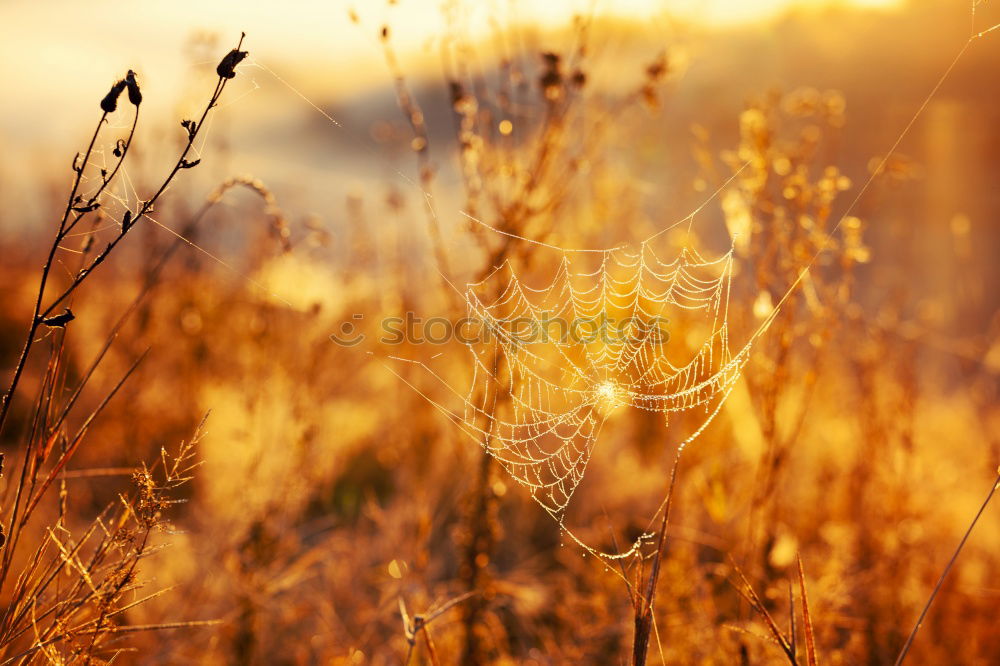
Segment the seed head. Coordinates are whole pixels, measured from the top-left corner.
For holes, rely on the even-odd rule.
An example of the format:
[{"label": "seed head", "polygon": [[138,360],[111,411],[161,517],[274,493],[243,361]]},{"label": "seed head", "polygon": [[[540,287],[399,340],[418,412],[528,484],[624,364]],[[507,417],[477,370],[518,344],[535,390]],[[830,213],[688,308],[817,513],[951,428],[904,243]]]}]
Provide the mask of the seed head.
[{"label": "seed head", "polygon": [[111,88],[101,101],[100,105],[103,111],[107,113],[111,113],[115,111],[117,107],[117,101],[119,97],[124,90],[126,86],[125,80],[118,80]]},{"label": "seed head", "polygon": [[41,323],[50,328],[65,328],[66,324],[75,319],[75,316],[69,307],[64,307],[64,312],[58,315],[46,318],[41,320]]},{"label": "seed head", "polygon": [[134,71],[130,69],[127,74],[125,81],[128,91],[129,102],[138,107],[142,100],[142,95],[141,93],[135,77],[136,75]]},{"label": "seed head", "polygon": [[542,52],[541,57],[543,62],[544,70],[542,74],[539,78],[540,85],[547,99],[552,100],[558,99],[560,95],[560,88],[563,82],[563,77],[561,69],[561,59],[558,54],[550,52]]},{"label": "seed head", "polygon": [[453,107],[459,104],[464,96],[464,90],[462,84],[452,79],[449,83],[450,96]]},{"label": "seed head", "polygon": [[247,57],[249,51],[241,51],[237,49],[232,49],[219,63],[216,70],[219,76],[226,79],[231,79],[236,77],[235,67]]}]

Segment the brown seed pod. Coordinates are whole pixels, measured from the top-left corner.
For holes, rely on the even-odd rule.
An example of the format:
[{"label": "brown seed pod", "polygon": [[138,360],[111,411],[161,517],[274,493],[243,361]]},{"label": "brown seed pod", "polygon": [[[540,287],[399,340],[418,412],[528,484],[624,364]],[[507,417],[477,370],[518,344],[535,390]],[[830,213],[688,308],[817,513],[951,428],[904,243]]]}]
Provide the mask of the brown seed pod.
[{"label": "brown seed pod", "polygon": [[101,101],[100,105],[103,111],[107,113],[111,113],[115,111],[117,107],[117,101],[126,86],[125,80],[118,80],[111,88]]},{"label": "brown seed pod", "polygon": [[557,89],[562,83],[562,76],[557,70],[548,70],[539,79],[541,86],[548,95],[550,90]]},{"label": "brown seed pod", "polygon": [[218,75],[223,78],[230,79],[235,78],[235,67],[247,57],[249,51],[241,51],[237,49],[232,49],[220,62],[216,69]]},{"label": "brown seed pod", "polygon": [[461,83],[452,79],[449,83],[450,96],[453,107],[457,105],[461,101],[464,96],[464,89]]},{"label": "brown seed pod", "polygon": [[130,69],[127,74],[125,81],[128,91],[128,96],[129,100],[133,105],[138,106],[142,101],[142,95],[135,77],[136,75],[134,71]]},{"label": "brown seed pod", "polygon": [[544,70],[542,74],[539,78],[540,85],[546,97],[551,100],[559,97],[559,89],[563,83],[563,77],[561,69],[561,59],[558,54],[550,52],[542,52],[541,57],[543,62]]},{"label": "brown seed pod", "polygon": [[76,318],[70,308],[65,307],[62,314],[46,318],[41,320],[41,323],[50,328],[57,328],[55,327],[63,328],[71,321]]}]

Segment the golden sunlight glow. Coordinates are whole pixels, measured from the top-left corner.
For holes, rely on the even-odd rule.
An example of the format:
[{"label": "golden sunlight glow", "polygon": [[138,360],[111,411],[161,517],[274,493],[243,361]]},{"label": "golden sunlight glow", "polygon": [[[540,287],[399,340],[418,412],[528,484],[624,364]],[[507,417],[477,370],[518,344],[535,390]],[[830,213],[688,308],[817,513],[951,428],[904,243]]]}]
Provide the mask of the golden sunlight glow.
[{"label": "golden sunlight glow", "polygon": [[[668,15],[713,25],[729,25],[771,18],[791,8],[850,7],[890,8],[900,6],[902,0],[756,0],[749,2],[742,0],[673,0],[669,2],[662,0],[617,0],[595,3],[595,13],[642,19],[654,16]],[[548,22],[564,20],[567,15],[584,10],[586,4],[569,0],[553,0],[528,7],[527,3],[522,7],[526,13],[536,20]]]},{"label": "golden sunlight glow", "polygon": [[599,383],[595,388],[596,402],[598,410],[605,417],[625,406],[624,395],[623,389],[614,380],[608,379]]},{"label": "golden sunlight glow", "polygon": [[999,665],[1000,433],[1000,94],[1000,0],[100,0],[0,0],[0,412],[0,661],[179,663],[453,664],[748,663],[903,663]]},{"label": "golden sunlight glow", "polygon": [[[838,6],[897,8],[902,0],[692,0],[556,0],[489,3],[466,0],[457,2],[449,20],[434,0],[415,0],[392,3],[334,3],[312,0],[287,3],[285,11],[277,12],[269,4],[220,0],[210,3],[181,0],[169,3],[135,3],[124,0],[108,0],[99,15],[84,4],[55,0],[50,3],[0,3],[0,24],[6,27],[5,39],[0,41],[0,61],[21,63],[0,74],[6,97],[21,101],[0,115],[0,132],[6,132],[16,149],[38,149],[40,140],[61,145],[80,129],[56,102],[103,86],[117,71],[123,59],[136,65],[143,76],[155,74],[155,79],[147,79],[155,101],[178,94],[190,82],[188,65],[178,66],[177,53],[190,53],[194,37],[233,36],[233,20],[250,36],[254,63],[267,67],[292,62],[311,62],[311,67],[298,69],[293,82],[310,94],[315,88],[339,95],[361,94],[381,82],[385,64],[376,43],[383,25],[391,26],[391,44],[405,57],[410,74],[438,66],[435,39],[457,28],[470,39],[487,38],[498,24],[519,24],[554,30],[567,26],[574,16],[615,17],[642,22],[654,35],[669,30],[670,18],[710,27],[727,27],[771,19],[790,9]],[[24,132],[42,112],[59,131],[43,134]],[[118,34],[115,40],[94,40],[92,34]],[[54,12],[61,17],[56,24],[49,20]],[[39,42],[36,36],[44,31],[47,40]],[[498,128],[502,134],[513,126],[503,125]],[[58,87],[47,84],[54,79],[61,81]],[[256,68],[251,75],[267,76]]]}]

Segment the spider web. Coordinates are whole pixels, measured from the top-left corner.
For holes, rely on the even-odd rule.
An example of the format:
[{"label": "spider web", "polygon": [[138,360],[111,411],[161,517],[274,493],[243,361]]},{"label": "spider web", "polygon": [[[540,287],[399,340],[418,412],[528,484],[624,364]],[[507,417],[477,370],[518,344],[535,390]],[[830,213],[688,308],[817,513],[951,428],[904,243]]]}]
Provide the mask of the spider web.
[{"label": "spider web", "polygon": [[[733,252],[709,261],[687,246],[670,262],[658,258],[647,238],[633,254],[621,247],[598,251],[599,267],[590,271],[573,268],[578,252],[519,237],[521,241],[549,247],[562,255],[553,280],[542,288],[532,288],[506,263],[484,280],[467,286],[463,296],[470,315],[490,324],[492,342],[468,344],[473,376],[466,392],[457,391],[425,363],[393,356],[387,358],[419,365],[455,392],[462,404],[461,414],[449,410],[393,370],[389,369],[472,436],[507,470],[580,546],[592,553],[608,557],[627,557],[637,547],[615,556],[594,551],[566,529],[562,519],[583,476],[604,422],[619,409],[633,408],[662,413],[666,420],[671,414],[704,411],[697,429],[679,444],[681,449],[695,439],[716,417],[745,365],[751,349],[826,247],[818,249],[762,322],[735,353],[731,350],[727,317]],[[513,325],[524,321],[535,330],[554,317],[599,318],[602,314],[634,319],[624,338],[614,341],[547,338],[525,342]],[[1000,30],[1000,25],[981,20],[977,8],[984,6],[983,0],[971,0],[971,33],[828,235],[832,236],[863,196],[973,42]],[[705,331],[700,344],[689,351],[655,337],[656,325],[664,314],[683,315],[686,324]],[[373,155],[376,150],[258,59],[248,65],[259,67]],[[125,170],[124,192],[108,193],[124,209],[139,198]],[[438,218],[431,195],[414,180],[392,166],[395,175],[422,195],[433,217]],[[251,282],[226,262],[147,215],[152,222]],[[101,168],[106,160],[103,151],[96,152],[90,168]],[[731,182],[732,178],[683,222],[688,222]],[[116,227],[114,221],[90,232]]]},{"label": "spider web", "polygon": [[[614,555],[595,551],[566,528],[563,517],[583,476],[604,422],[618,410],[631,407],[663,414],[666,420],[671,414],[704,412],[694,432],[679,444],[679,451],[699,436],[718,414],[747,362],[752,344],[761,336],[828,246],[820,246],[764,318],[735,353],[731,349],[727,317],[733,264],[732,251],[709,261],[687,246],[669,263],[654,254],[650,241],[676,224],[640,244],[635,254],[621,248],[596,251],[601,261],[595,271],[577,270],[572,259],[580,252],[520,237],[516,239],[555,250],[562,257],[552,282],[540,288],[531,288],[507,262],[482,281],[469,285],[462,295],[470,316],[488,324],[494,338],[487,343],[468,343],[473,376],[466,391],[457,391],[425,362],[393,356],[387,358],[420,366],[449,388],[462,402],[461,413],[451,411],[387,365],[389,370],[475,439],[559,522],[561,529],[589,553],[612,559],[628,557],[642,544],[645,534],[627,551]],[[1000,29],[1000,25],[979,17],[985,0],[971,0],[971,33],[827,235],[831,239],[865,194],[970,46]],[[534,332],[554,317],[589,318],[614,313],[633,320],[633,334],[613,342],[544,337],[526,342],[513,326],[526,322]],[[701,343],[684,358],[682,346],[667,344],[651,335],[664,312],[683,316],[685,324],[704,331]],[[370,153],[377,151],[258,59],[252,62]],[[432,195],[394,166],[394,175],[420,193],[433,219],[439,219]],[[688,223],[739,174],[739,170],[684,221]],[[511,235],[472,218],[498,234]]]},{"label": "spider web", "polygon": [[[733,262],[732,251],[710,261],[686,245],[672,261],[663,261],[646,241],[634,253],[619,248],[602,252],[596,271],[576,271],[570,254],[564,252],[552,281],[539,289],[528,286],[507,261],[483,281],[469,285],[465,293],[469,317],[482,323],[488,334],[468,343],[474,373],[463,405],[462,423],[517,482],[528,488],[534,500],[560,523],[591,458],[602,425],[611,414],[628,407],[661,413],[667,422],[670,414],[704,409],[704,422],[682,446],[693,440],[715,416],[749,356],[749,342],[735,353],[731,352],[727,317]],[[705,338],[688,354],[671,340],[668,328],[675,316],[684,319],[684,328],[703,328]]]}]

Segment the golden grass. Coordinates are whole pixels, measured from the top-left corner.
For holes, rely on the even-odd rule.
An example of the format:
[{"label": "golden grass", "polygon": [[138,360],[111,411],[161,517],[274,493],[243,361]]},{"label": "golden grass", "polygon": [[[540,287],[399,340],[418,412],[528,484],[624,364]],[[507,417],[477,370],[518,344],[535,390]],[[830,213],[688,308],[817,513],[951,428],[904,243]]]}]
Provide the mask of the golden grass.
[{"label": "golden grass", "polygon": [[[995,623],[998,538],[989,509],[998,453],[996,383],[979,342],[941,341],[906,284],[919,263],[892,256],[906,240],[871,239],[870,231],[900,217],[890,206],[855,206],[869,189],[891,202],[893,185],[909,176],[887,156],[871,174],[838,167],[838,144],[848,122],[844,95],[808,89],[764,94],[738,113],[738,138],[727,149],[703,126],[694,131],[697,200],[721,188],[687,232],[664,237],[665,249],[734,250],[737,268],[729,312],[734,337],[752,335],[779,305],[719,419],[680,457],[677,444],[700,424],[698,413],[663,419],[640,410],[614,409],[566,523],[599,551],[621,551],[647,529],[656,534],[637,557],[607,562],[576,546],[485,451],[431,405],[452,398],[416,366],[391,360],[394,355],[429,364],[462,389],[468,377],[467,351],[458,344],[338,347],[327,337],[357,313],[366,326],[406,311],[455,319],[464,315],[464,298],[451,287],[481,280],[506,260],[538,283],[552,277],[552,246],[605,247],[646,237],[667,223],[648,210],[671,208],[667,195],[644,191],[630,171],[630,159],[650,149],[641,127],[670,104],[675,82],[670,51],[651,53],[612,90],[596,86],[595,27],[580,19],[562,51],[506,46],[490,74],[475,68],[474,45],[454,43],[443,54],[448,132],[437,131],[387,27],[380,38],[403,117],[394,137],[416,161],[383,189],[349,196],[336,226],[301,217],[256,177],[226,179],[197,206],[166,193],[213,151],[190,154],[204,122],[247,57],[240,45],[222,58],[204,116],[185,123],[180,157],[164,157],[168,174],[137,201],[122,194],[118,169],[131,155],[133,132],[119,140],[105,128],[107,114],[139,111],[141,95],[133,72],[107,94],[90,148],[73,160],[73,182],[48,246],[3,238],[1,350],[12,381],[1,413],[3,538],[0,560],[0,663],[603,663],[796,664],[995,663],[1000,651]],[[996,311],[996,303],[955,294],[952,311]],[[699,332],[679,326],[670,339],[682,349],[697,348]],[[114,150],[117,166],[102,169],[89,159],[97,146]],[[889,291],[872,289],[877,262],[896,277]],[[456,207],[504,233],[494,233],[456,213]],[[241,205],[237,190],[252,193],[255,207]],[[973,515],[985,525],[969,540]]]}]

